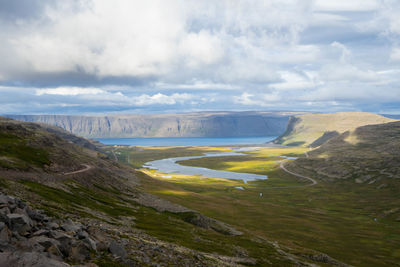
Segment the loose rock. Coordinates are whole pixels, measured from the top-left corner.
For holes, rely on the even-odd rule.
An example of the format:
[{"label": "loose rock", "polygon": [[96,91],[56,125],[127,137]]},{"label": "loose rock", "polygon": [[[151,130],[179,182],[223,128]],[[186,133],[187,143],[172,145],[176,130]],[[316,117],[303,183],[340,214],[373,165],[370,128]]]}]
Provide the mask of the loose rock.
[{"label": "loose rock", "polygon": [[114,256],[122,258],[125,258],[127,254],[123,246],[119,244],[115,241],[112,241],[109,247],[109,250]]},{"label": "loose rock", "polygon": [[10,229],[13,231],[17,231],[20,235],[25,235],[31,228],[32,223],[30,219],[26,215],[22,214],[10,213],[12,214],[7,214],[7,218],[9,222]]}]

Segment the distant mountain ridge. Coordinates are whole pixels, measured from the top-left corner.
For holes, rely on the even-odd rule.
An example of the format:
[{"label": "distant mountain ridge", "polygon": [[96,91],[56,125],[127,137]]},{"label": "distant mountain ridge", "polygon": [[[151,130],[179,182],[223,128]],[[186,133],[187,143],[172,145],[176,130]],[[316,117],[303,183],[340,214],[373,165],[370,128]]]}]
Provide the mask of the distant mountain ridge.
[{"label": "distant mountain ridge", "polygon": [[395,119],[400,119],[400,114],[379,114],[381,115],[388,118]]},{"label": "distant mountain ridge", "polygon": [[60,127],[67,131],[80,136],[91,138],[119,138],[142,137],[239,137],[262,136],[277,136],[281,134],[285,131],[290,116],[303,113],[287,112],[200,112],[198,113],[168,114],[140,115],[120,115],[98,116],[60,115],[8,115],[7,117],[18,120],[32,122],[38,122]]}]

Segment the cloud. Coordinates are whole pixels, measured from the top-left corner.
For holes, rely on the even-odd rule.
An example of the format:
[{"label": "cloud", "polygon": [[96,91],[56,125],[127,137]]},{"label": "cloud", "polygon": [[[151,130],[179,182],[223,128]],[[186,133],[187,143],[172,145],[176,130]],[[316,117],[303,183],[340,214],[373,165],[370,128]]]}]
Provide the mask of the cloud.
[{"label": "cloud", "polygon": [[181,89],[200,90],[210,89],[227,90],[233,90],[240,89],[240,87],[234,85],[222,83],[216,83],[201,81],[194,80],[192,83],[182,84],[178,84],[158,83],[155,84],[157,88],[166,89]]},{"label": "cloud", "polygon": [[41,89],[37,89],[36,91],[36,95],[40,96],[45,94],[52,95],[70,96],[83,95],[94,95],[99,94],[106,93],[104,90],[96,88],[88,88],[68,87],[57,87],[59,88]]},{"label": "cloud", "polygon": [[279,83],[274,83],[269,85],[269,87],[279,91],[283,93],[283,92],[288,91],[304,89],[314,88],[323,82],[317,81],[314,76],[317,74],[310,72],[297,72],[283,71],[280,73],[283,81]]},{"label": "cloud", "polygon": [[[226,1],[217,4],[213,1],[202,2],[190,1],[183,3],[179,1],[135,1],[119,0],[114,3],[103,0],[95,1],[72,1],[63,4],[51,5],[45,2],[40,8],[42,16],[32,23],[28,23],[23,17],[19,17],[20,25],[6,24],[8,32],[3,39],[2,55],[12,55],[0,68],[0,72],[12,79],[24,79],[27,73],[40,74],[44,80],[46,74],[79,72],[95,78],[118,77],[145,77],[169,75],[182,68],[192,69],[191,73],[213,65],[215,71],[225,72],[223,65],[242,60],[242,56],[248,56],[254,64],[263,64],[268,60],[262,48],[273,48],[282,44],[289,45],[295,43],[307,19],[299,14],[299,10],[307,12],[309,4],[292,1],[273,1],[266,3],[259,0],[249,4],[245,1],[232,2]],[[300,51],[288,56],[287,61],[307,53]],[[212,10],[212,17],[197,10],[202,10]],[[232,70],[232,76],[224,79],[232,79],[239,71]],[[264,15],[265,10],[270,10],[268,17]],[[247,79],[249,75],[243,75],[243,79]],[[269,60],[274,61],[274,56]]]},{"label": "cloud", "polygon": [[197,66],[214,64],[221,60],[224,54],[224,49],[221,41],[217,36],[210,34],[208,31],[202,30],[198,33],[190,33],[186,36],[183,39],[179,45],[179,49],[186,60],[186,64],[190,67],[197,67]]},{"label": "cloud", "polygon": [[268,94],[264,94],[254,95],[246,92],[242,94],[242,95],[234,97],[234,99],[235,103],[243,105],[251,106],[268,107],[276,106],[276,102],[281,100],[281,97],[276,94],[272,93]]},{"label": "cloud", "polygon": [[347,61],[349,56],[351,55],[351,51],[344,45],[339,42],[336,42],[336,41],[332,43],[331,46],[337,48],[341,51],[341,54],[340,59],[343,63]]},{"label": "cloud", "polygon": [[173,105],[177,103],[183,103],[194,98],[192,95],[188,94],[180,94],[176,93],[169,96],[159,93],[151,96],[146,94],[141,95],[137,97],[133,97],[131,100],[134,105],[137,106],[142,106],[159,104],[168,105]]},{"label": "cloud", "polygon": [[392,49],[390,56],[390,60],[393,61],[400,61],[400,48],[396,47]]},{"label": "cloud", "polygon": [[338,0],[332,1],[320,0],[316,0],[315,3],[315,9],[321,11],[354,11],[358,12],[363,11],[371,11],[376,10],[379,6],[379,1],[373,0],[354,0],[350,1],[346,0]]},{"label": "cloud", "polygon": [[[400,80],[400,42],[400,3],[393,0],[356,0],[352,1],[294,0],[247,1],[243,0],[166,1],[158,0],[141,1],[119,0],[28,1],[24,0],[0,1],[0,84],[10,89],[2,91],[0,112],[21,112],[30,108],[34,111],[50,112],[60,107],[61,112],[121,112],[134,111],[151,112],[168,110],[233,109],[309,109],[322,107],[331,110],[374,107],[381,111],[389,103],[392,110],[395,103],[400,103],[397,91]],[[26,107],[17,102],[23,100],[32,104]]]}]

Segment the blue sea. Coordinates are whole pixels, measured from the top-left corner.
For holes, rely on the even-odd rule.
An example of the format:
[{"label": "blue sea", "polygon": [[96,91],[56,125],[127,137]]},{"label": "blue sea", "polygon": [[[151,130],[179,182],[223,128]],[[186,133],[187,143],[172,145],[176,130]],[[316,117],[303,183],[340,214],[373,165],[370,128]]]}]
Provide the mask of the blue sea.
[{"label": "blue sea", "polygon": [[257,145],[266,143],[275,139],[277,136],[264,136],[260,137],[220,137],[216,138],[200,137],[174,138],[100,138],[94,139],[106,145],[118,145],[141,146],[213,146],[236,145]]}]

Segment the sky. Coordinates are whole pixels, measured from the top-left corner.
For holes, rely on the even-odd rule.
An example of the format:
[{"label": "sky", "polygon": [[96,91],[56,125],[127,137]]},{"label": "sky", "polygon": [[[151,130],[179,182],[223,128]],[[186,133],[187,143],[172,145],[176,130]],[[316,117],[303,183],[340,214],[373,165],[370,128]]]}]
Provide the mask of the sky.
[{"label": "sky", "polygon": [[266,1],[212,0],[75,0],[65,1],[43,0],[0,0],[0,114],[58,114],[165,113],[206,111],[243,111],[252,110],[275,111],[316,111],[320,112],[359,111],[394,114],[400,114],[400,0],[272,0]]}]

